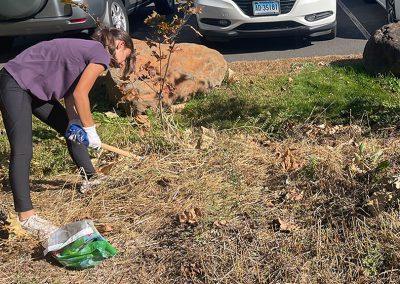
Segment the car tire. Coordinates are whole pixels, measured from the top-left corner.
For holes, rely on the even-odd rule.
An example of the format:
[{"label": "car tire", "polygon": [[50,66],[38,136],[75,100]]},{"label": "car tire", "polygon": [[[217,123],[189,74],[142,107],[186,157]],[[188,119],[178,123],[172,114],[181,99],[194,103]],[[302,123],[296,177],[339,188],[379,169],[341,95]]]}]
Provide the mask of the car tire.
[{"label": "car tire", "polygon": [[364,2],[369,3],[376,3],[376,0],[364,0]]},{"label": "car tire", "polygon": [[175,0],[155,0],[154,3],[156,12],[162,15],[169,15],[175,13]]},{"label": "car tire", "polygon": [[0,50],[2,51],[6,51],[11,49],[13,45],[14,39],[14,37],[0,37],[0,42],[1,42],[0,46]]},{"label": "car tire", "polygon": [[393,23],[397,22],[396,12],[395,7],[395,0],[386,0],[386,5],[388,21],[389,23]]},{"label": "car tire", "polygon": [[103,24],[107,26],[116,28],[121,29],[129,33],[129,19],[126,10],[125,6],[122,2],[121,0],[108,0],[107,3],[107,10],[104,17],[103,22]]}]

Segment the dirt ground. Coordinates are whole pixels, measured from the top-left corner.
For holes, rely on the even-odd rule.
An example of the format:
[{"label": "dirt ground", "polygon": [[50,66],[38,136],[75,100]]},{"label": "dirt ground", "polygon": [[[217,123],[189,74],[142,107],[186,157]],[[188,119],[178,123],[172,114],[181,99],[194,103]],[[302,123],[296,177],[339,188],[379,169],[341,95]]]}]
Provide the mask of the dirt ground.
[{"label": "dirt ground", "polygon": [[[44,258],[39,243],[31,237],[5,230],[3,226],[0,232],[0,283],[398,283],[400,278],[398,200],[400,184],[399,172],[400,158],[398,151],[400,141],[398,130],[393,128],[371,133],[370,129],[356,125],[317,125],[307,124],[294,126],[289,137],[279,140],[261,131],[237,129],[218,131],[207,129],[180,129],[171,124],[162,134],[162,140],[149,134],[135,150],[144,154],[146,159],[140,163],[114,156],[107,156],[107,180],[88,194],[81,195],[76,192],[77,181],[75,175],[68,173],[43,179],[32,175],[32,196],[34,204],[41,215],[60,225],[87,218],[95,221],[104,235],[119,251],[118,255],[93,269],[75,271],[62,268],[50,258]],[[310,62],[321,64],[359,60],[359,55],[347,57],[330,57],[277,61],[232,63],[231,67],[238,77],[265,74],[273,76],[295,71],[297,63]],[[0,192],[0,203],[4,212],[12,212],[12,200],[6,178],[3,174],[3,186]]]}]

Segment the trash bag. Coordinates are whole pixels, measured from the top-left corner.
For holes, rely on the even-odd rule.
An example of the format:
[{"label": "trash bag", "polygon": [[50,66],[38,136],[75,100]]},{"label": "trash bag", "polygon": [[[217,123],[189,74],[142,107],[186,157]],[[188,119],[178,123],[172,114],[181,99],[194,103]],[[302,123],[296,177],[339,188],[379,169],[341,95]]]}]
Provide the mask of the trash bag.
[{"label": "trash bag", "polygon": [[106,259],[117,255],[117,251],[97,230],[91,220],[85,220],[69,224],[52,233],[47,241],[44,245],[45,249],[44,254],[51,253],[56,260],[66,267],[77,269],[83,269],[93,267],[99,264]]}]

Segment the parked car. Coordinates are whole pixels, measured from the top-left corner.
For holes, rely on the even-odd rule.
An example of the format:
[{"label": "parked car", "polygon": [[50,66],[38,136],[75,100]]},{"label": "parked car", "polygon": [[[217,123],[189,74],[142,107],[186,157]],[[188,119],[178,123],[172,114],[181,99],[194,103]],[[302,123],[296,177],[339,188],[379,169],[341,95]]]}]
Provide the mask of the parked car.
[{"label": "parked car", "polygon": [[365,2],[370,3],[379,3],[382,7],[386,9],[387,13],[388,22],[391,23],[396,22],[400,20],[400,0],[365,0]]},{"label": "parked car", "polygon": [[[83,10],[75,5],[66,4],[61,0],[0,0],[0,48],[6,48],[11,46],[15,36],[37,34],[41,34],[60,33],[70,31],[79,31],[88,29],[92,29],[96,27],[95,21]],[[135,11],[139,7],[149,4],[154,1],[156,9],[160,14],[169,14],[174,12],[175,8],[175,4],[174,0],[75,0],[72,2],[88,4],[90,14],[96,19],[98,19],[106,25],[120,28],[129,32],[129,26],[128,15]]]},{"label": "parked car", "polygon": [[196,0],[196,6],[201,8],[202,12],[197,15],[197,20],[200,31],[207,40],[224,40],[241,37],[270,37],[291,36],[302,37],[318,36],[324,39],[331,39],[335,38],[337,33],[336,12],[336,0],[254,0]]}]

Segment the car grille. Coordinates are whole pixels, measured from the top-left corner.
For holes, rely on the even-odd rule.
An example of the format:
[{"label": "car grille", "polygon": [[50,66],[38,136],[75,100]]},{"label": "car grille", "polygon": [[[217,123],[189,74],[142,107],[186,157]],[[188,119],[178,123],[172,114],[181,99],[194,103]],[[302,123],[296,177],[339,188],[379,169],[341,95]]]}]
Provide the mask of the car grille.
[{"label": "car grille", "polygon": [[249,23],[243,24],[236,28],[237,30],[244,31],[268,30],[281,29],[285,29],[301,27],[303,26],[302,24],[292,21],[282,21],[280,22],[275,22],[255,23]]},{"label": "car grille", "polygon": [[[253,11],[253,4],[252,6],[253,0],[231,0],[234,1],[245,14],[249,16],[254,16]],[[297,0],[280,0],[281,12],[281,14],[285,14],[289,13],[292,9]]]}]

